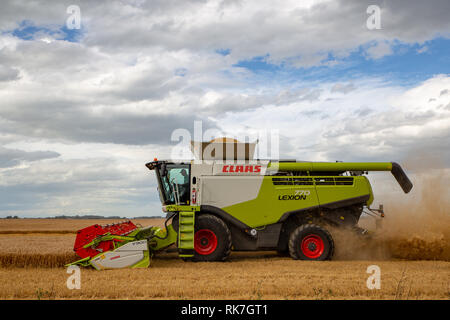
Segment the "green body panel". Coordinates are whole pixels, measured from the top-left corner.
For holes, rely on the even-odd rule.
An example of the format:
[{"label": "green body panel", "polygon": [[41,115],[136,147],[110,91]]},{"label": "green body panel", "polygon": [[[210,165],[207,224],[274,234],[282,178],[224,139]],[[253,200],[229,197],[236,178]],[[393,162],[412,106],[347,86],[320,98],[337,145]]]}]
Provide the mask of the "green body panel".
[{"label": "green body panel", "polygon": [[[368,195],[370,196],[369,200],[367,203],[368,206],[372,202],[371,199],[373,200],[373,196],[370,184],[367,178],[363,176],[354,177],[353,185],[343,185],[339,186],[333,185],[316,185],[316,190],[320,205],[323,205],[334,202],[352,198]],[[332,177],[323,177],[326,178],[334,178]]]},{"label": "green body panel", "polygon": [[[200,206],[182,205],[165,205],[165,211],[170,212],[179,212],[179,223],[178,234],[174,231],[174,235],[171,239],[171,244],[175,243],[178,239],[178,249],[180,250],[179,257],[192,257],[194,248],[194,238],[195,212],[200,211]],[[173,225],[168,226],[173,230]]]},{"label": "green body panel", "polygon": [[150,255],[149,251],[144,251],[144,258],[140,261],[130,267],[131,268],[148,268],[150,265]]},{"label": "green body panel", "polygon": [[[195,216],[195,212],[191,211],[180,211],[179,213],[178,244],[178,248],[182,250],[194,250],[194,232]],[[186,257],[190,256],[191,258],[192,254],[183,254],[180,256]]]},{"label": "green body panel", "polygon": [[366,162],[368,163],[360,162],[302,162],[270,162],[268,166],[267,170],[290,171],[392,171],[392,162]]},{"label": "green body panel", "polygon": [[[280,176],[265,176],[258,195],[255,199],[222,208],[226,212],[249,226],[254,228],[275,223],[277,223],[284,213],[292,211],[314,207],[325,204],[344,200],[361,196],[369,195],[368,206],[373,199],[372,191],[368,179],[362,176],[350,177],[354,179],[352,185],[321,185],[314,179],[332,178],[342,178],[342,176],[336,177],[322,177],[309,176],[287,177],[297,179],[312,178],[314,185],[274,185],[271,179],[284,178]],[[293,196],[295,199],[288,199]]]},{"label": "green body panel", "polygon": [[149,241],[149,248],[153,251],[157,251],[165,248],[175,243],[177,239],[177,233],[174,229],[172,225],[167,225],[167,230],[168,234],[166,238],[166,231],[163,229],[157,227],[153,227],[155,230],[155,234],[159,237],[165,239],[153,238]]}]

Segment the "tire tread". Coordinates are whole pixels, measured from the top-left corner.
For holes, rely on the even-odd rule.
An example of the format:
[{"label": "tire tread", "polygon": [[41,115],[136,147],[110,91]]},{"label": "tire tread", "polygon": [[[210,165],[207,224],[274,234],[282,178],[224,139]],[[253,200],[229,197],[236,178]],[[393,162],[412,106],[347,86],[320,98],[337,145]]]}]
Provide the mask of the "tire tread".
[{"label": "tire tread", "polygon": [[300,233],[301,233],[305,230],[311,228],[317,228],[324,232],[327,237],[329,241],[330,249],[329,247],[329,252],[327,256],[324,260],[330,260],[334,253],[334,243],[333,239],[331,235],[326,229],[319,225],[315,224],[303,224],[295,229],[291,234],[289,238],[289,253],[291,257],[295,260],[299,260],[302,258],[298,255],[298,251],[296,249],[295,243]]}]

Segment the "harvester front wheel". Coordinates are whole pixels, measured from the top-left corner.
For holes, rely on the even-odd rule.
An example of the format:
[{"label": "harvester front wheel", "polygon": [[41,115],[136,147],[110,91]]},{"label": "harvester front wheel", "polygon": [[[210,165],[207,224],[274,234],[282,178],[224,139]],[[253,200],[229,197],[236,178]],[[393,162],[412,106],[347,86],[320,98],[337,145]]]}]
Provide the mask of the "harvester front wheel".
[{"label": "harvester front wheel", "polygon": [[289,241],[289,251],[292,258],[296,260],[315,260],[319,261],[328,260],[332,258],[334,251],[334,242],[329,232],[322,227],[314,224],[305,224],[296,228],[291,234]]},{"label": "harvester front wheel", "polygon": [[195,225],[194,246],[195,253],[192,260],[197,261],[223,261],[228,257],[231,251],[232,242],[231,239],[231,232],[225,223],[219,218],[215,216],[207,214],[201,214],[196,217]]}]

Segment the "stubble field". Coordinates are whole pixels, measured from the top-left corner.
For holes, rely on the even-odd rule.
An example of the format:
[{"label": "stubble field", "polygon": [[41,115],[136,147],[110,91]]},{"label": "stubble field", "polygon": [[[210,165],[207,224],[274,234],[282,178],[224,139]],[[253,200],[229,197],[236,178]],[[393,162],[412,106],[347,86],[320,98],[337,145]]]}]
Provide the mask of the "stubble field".
[{"label": "stubble field", "polygon": [[[233,252],[227,262],[202,263],[186,262],[179,259],[175,252],[161,253],[153,259],[150,268],[97,271],[90,269],[81,269],[81,289],[68,290],[66,283],[68,276],[64,264],[78,259],[72,251],[76,230],[94,224],[104,224],[114,222],[109,220],[1,219],[0,224],[0,299],[450,299],[450,263],[448,257],[448,238],[410,237],[399,243],[386,238],[366,240],[335,234],[338,249],[333,261],[319,262],[295,261],[288,257],[278,256],[276,252]],[[368,290],[366,283],[368,277],[367,268],[371,265],[378,265],[381,271],[381,289]],[[162,226],[163,220],[149,219],[133,221],[144,226],[153,225]]]}]

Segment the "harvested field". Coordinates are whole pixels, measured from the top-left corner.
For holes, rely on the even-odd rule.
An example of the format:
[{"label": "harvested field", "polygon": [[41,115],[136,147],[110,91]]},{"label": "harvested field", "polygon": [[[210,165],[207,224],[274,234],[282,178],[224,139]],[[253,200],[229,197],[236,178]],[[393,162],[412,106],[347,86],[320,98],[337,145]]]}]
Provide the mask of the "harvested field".
[{"label": "harvested field", "polygon": [[[88,269],[81,269],[81,290],[69,290],[66,286],[68,275],[64,268],[0,268],[0,299],[7,299],[450,299],[450,263],[435,261],[384,261],[380,262],[368,261],[338,261],[318,262],[295,261],[288,258],[281,258],[272,253],[260,255],[235,253],[228,262],[218,263],[201,263],[183,262],[171,253],[155,259],[150,269],[137,269],[109,270],[100,272]],[[381,269],[381,290],[369,290],[366,286],[367,276],[367,266],[377,264]]]},{"label": "harvested field", "polygon": [[[147,269],[135,269],[109,270],[100,272],[90,269],[81,269],[81,290],[69,290],[66,285],[68,277],[64,265],[77,259],[72,250],[76,230],[94,224],[105,224],[114,222],[109,220],[72,220],[26,219],[8,220],[2,219],[0,223],[0,264],[0,299],[450,299],[450,262],[447,255],[449,244],[446,225],[441,223],[441,229],[435,227],[431,230],[416,229],[411,232],[382,233],[366,240],[346,234],[334,233],[337,249],[334,261],[319,262],[295,261],[288,257],[280,257],[274,252],[233,252],[227,262],[203,263],[184,262],[178,258],[176,253],[160,253],[152,261],[151,267]],[[365,284],[369,275],[366,271],[369,265],[378,265],[381,270],[381,290],[369,290]],[[163,226],[163,219],[149,220],[137,221],[144,226],[153,225]],[[425,259],[430,261],[411,261]],[[65,229],[69,233],[60,233]]]}]

